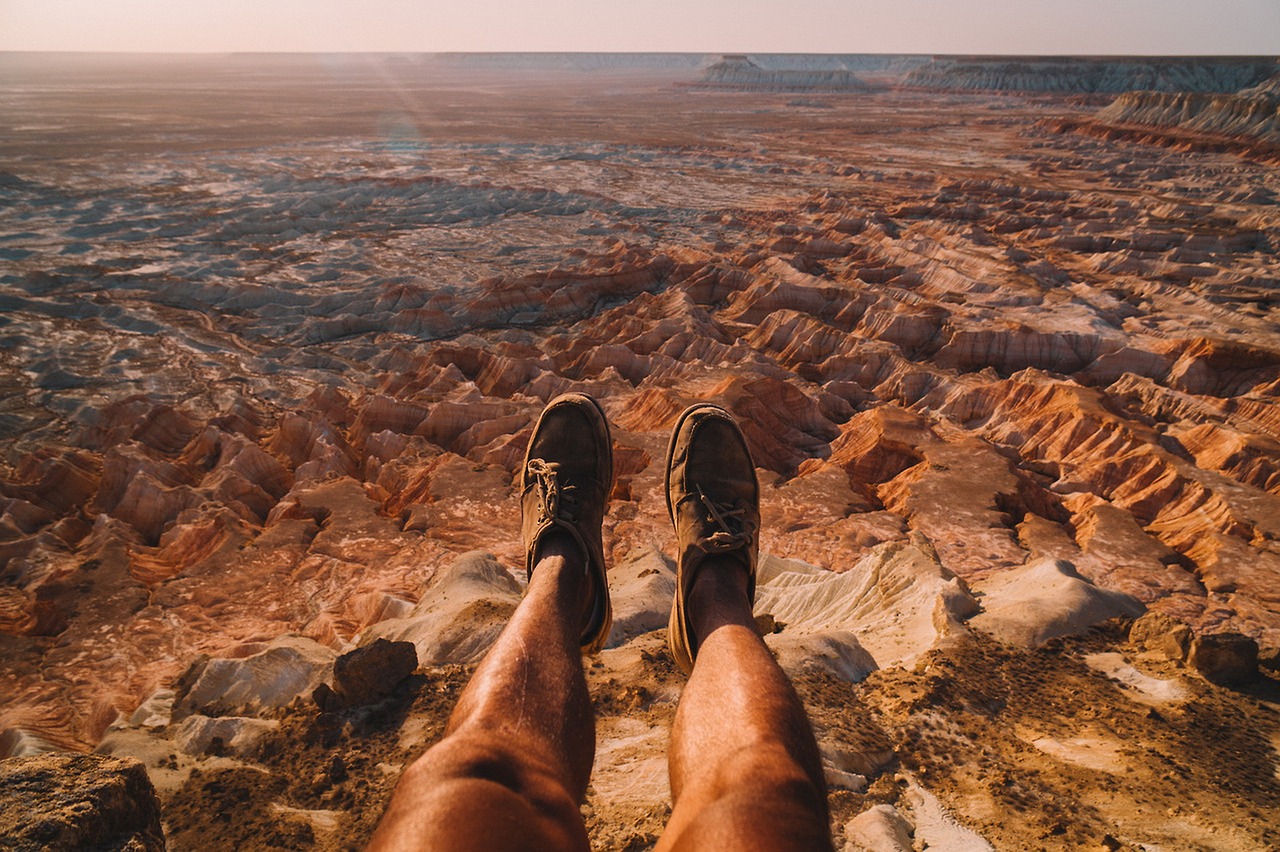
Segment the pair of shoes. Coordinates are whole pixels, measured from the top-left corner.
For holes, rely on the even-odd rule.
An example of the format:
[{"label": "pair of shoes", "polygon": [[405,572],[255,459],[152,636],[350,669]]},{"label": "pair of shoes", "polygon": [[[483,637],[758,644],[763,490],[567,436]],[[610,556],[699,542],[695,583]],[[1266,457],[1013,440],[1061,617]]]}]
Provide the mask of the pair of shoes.
[{"label": "pair of shoes", "polygon": [[[699,571],[708,555],[725,556],[717,564],[739,564],[747,572],[749,600],[754,598],[759,520],[759,489],[753,462],[742,434],[731,414],[719,406],[703,403],[688,408],[676,423],[667,453],[666,497],[678,547],[677,588],[668,628],[668,644],[679,667],[690,673],[698,648],[685,603]],[[599,405],[587,395],[572,393],[552,399],[535,425],[522,474],[522,527],[527,569],[532,575],[539,541],[550,530],[565,530],[582,547],[593,586],[593,601],[579,644],[588,652],[598,651],[605,643],[612,620],[600,529],[613,477],[611,445],[607,421]]]}]

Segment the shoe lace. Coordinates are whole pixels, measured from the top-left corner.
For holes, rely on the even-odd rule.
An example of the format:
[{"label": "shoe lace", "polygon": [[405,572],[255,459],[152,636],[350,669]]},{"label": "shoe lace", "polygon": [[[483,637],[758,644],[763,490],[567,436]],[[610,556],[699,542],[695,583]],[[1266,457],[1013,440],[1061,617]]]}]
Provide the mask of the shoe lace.
[{"label": "shoe lace", "polygon": [[577,487],[561,481],[559,463],[549,463],[541,459],[535,458],[528,461],[527,470],[534,480],[532,484],[537,487],[539,494],[539,523],[558,518],[572,522],[575,518],[575,507],[578,502]]},{"label": "shoe lace", "polygon": [[698,495],[710,518],[721,528],[698,543],[704,551],[710,553],[722,553],[751,545],[755,534],[755,525],[752,519],[747,518],[747,507],[742,505],[733,506],[723,503],[718,503],[707,496],[699,486]]}]

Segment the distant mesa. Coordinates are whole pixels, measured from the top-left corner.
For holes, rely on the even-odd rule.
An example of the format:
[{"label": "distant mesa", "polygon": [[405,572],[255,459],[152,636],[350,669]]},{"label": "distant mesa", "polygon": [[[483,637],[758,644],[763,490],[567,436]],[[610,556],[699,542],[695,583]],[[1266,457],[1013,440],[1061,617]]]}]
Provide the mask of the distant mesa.
[{"label": "distant mesa", "polygon": [[[774,53],[750,54],[663,53],[512,52],[508,53],[450,53],[420,54],[395,58],[396,65],[470,71],[515,72],[544,71],[594,74],[604,72],[651,72],[687,74],[693,86],[789,91],[859,91],[882,80],[895,80],[912,69],[929,61],[929,56],[886,54],[796,54]],[[868,81],[865,76],[876,77],[876,81]]]},{"label": "distant mesa", "polygon": [[695,87],[752,91],[805,92],[864,92],[874,88],[854,73],[836,57],[827,57],[832,62],[819,64],[805,63],[799,68],[795,63],[786,63],[781,67],[767,67],[771,63],[743,54],[724,54],[719,61],[706,68]]},{"label": "distant mesa", "polygon": [[1260,83],[1232,94],[1208,94],[1193,92],[1172,93],[1149,91],[1127,92],[1097,115],[1098,122],[1115,125],[1134,124],[1258,140],[1280,146],[1280,73]]},{"label": "distant mesa", "polygon": [[[1280,163],[1280,73],[1275,73],[1278,65],[1271,63],[1272,76],[1234,92],[1218,93],[1198,91],[1173,92],[1149,90],[1126,91],[1089,119],[1069,118],[1045,119],[1038,126],[1055,133],[1072,132],[1109,140],[1126,140],[1189,151],[1235,153],[1269,164]],[[1266,193],[1260,186],[1255,192]]]},{"label": "distant mesa", "polygon": [[1119,93],[1137,90],[1161,92],[1229,93],[1261,83],[1276,73],[1276,59],[1272,57],[1233,57],[1190,59],[1184,57],[1100,58],[1078,57],[935,57],[932,61],[910,71],[903,79],[903,86],[930,90],[1089,93]]},{"label": "distant mesa", "polygon": [[863,92],[897,87],[932,91],[1013,92],[1079,94],[1118,94],[1133,91],[1172,93],[1234,93],[1266,83],[1278,71],[1275,57],[1050,57],[867,55],[723,54],[704,69],[692,88],[770,92]]}]

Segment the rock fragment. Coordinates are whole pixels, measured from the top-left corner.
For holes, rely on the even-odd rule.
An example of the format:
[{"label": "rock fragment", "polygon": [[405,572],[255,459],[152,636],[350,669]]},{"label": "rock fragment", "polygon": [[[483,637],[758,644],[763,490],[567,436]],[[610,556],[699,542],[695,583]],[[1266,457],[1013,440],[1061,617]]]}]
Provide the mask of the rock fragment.
[{"label": "rock fragment", "polygon": [[1037,647],[1054,638],[1082,633],[1090,627],[1119,616],[1137,616],[1143,612],[1142,604],[1128,595],[1098,588],[1079,575],[1072,564],[1064,560],[1042,559],[1002,573],[975,587],[983,593],[983,612],[971,619],[970,624],[1007,644],[1028,648]]},{"label": "rock fragment", "polygon": [[1146,612],[1131,625],[1128,637],[1131,644],[1148,651],[1158,653],[1171,660],[1185,662],[1189,652],[1193,637],[1193,632],[1189,626],[1165,614],[1157,612]]},{"label": "rock fragment", "polygon": [[854,850],[872,850],[876,852],[909,852],[914,849],[911,837],[913,829],[910,823],[892,805],[881,804],[872,807],[850,820],[844,827],[844,834]]},{"label": "rock fragment", "polygon": [[182,720],[174,735],[174,741],[180,751],[188,755],[229,754],[244,757],[253,754],[265,736],[279,728],[279,721],[232,716],[216,717],[193,715]]},{"label": "rock fragment", "polygon": [[68,753],[51,753],[30,757],[0,760],[0,834],[4,848],[18,850],[127,850],[137,852],[166,849],[158,799],[142,763],[132,759]]},{"label": "rock fragment", "polygon": [[236,715],[252,715],[262,710],[283,707],[300,695],[306,695],[330,674],[335,652],[314,641],[300,636],[284,636],[273,640],[262,652],[240,659],[203,659],[197,661],[179,681],[173,714],[175,720],[194,714],[213,716]]}]

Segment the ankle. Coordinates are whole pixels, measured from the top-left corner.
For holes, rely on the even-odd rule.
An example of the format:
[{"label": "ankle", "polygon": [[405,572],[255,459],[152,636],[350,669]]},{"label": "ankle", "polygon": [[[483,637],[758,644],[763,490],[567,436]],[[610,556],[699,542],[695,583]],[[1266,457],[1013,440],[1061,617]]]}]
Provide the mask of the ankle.
[{"label": "ankle", "polygon": [[748,594],[749,578],[746,568],[737,558],[716,555],[707,557],[700,567],[686,600],[686,609],[691,627],[700,642],[714,629],[725,624],[754,625],[752,605]]},{"label": "ankle", "polygon": [[583,613],[581,620],[584,625],[591,616],[590,608],[594,599],[594,578],[588,569],[586,552],[576,539],[566,531],[553,528],[545,532],[535,546],[534,569],[529,579],[531,589],[536,582],[553,590],[553,594],[575,613]]},{"label": "ankle", "polygon": [[[547,559],[558,557],[570,563],[579,562],[584,562],[584,555],[583,550],[574,537],[564,529],[552,527],[544,532],[539,538],[534,549],[534,560],[535,565]],[[583,570],[585,574],[585,564]]]}]

